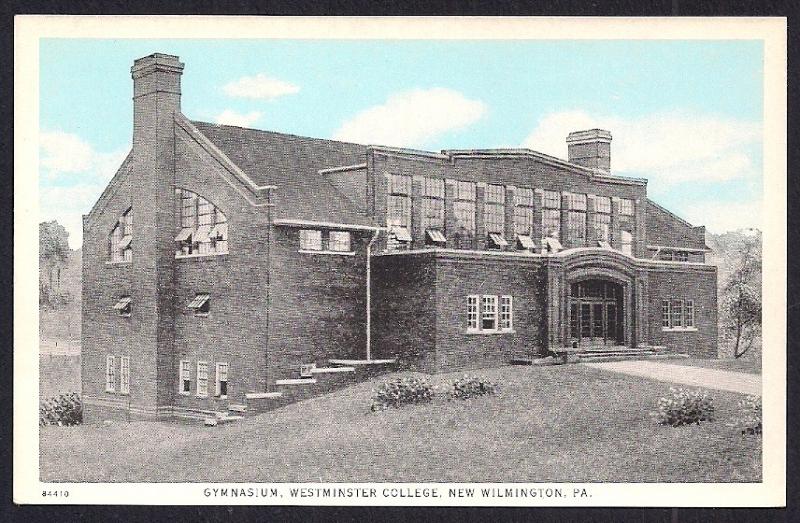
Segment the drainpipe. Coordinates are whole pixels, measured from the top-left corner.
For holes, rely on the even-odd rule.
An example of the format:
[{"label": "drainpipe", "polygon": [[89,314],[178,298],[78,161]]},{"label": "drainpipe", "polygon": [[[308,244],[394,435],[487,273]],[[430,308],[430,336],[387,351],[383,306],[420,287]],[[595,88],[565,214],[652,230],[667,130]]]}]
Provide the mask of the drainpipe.
[{"label": "drainpipe", "polygon": [[366,248],[366,360],[371,361],[371,252],[372,246],[379,236],[379,229],[375,229],[371,238]]}]

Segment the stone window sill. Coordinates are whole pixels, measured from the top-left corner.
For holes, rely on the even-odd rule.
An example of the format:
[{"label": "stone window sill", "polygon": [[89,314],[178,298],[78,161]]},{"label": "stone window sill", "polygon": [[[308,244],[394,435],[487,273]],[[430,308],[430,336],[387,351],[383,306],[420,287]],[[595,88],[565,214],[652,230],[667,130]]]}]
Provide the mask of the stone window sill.
[{"label": "stone window sill", "polygon": [[662,332],[696,332],[699,330],[695,327],[690,327],[670,328],[662,327]]},{"label": "stone window sill", "polygon": [[342,251],[320,250],[314,250],[300,249],[298,252],[302,254],[311,254],[330,255],[351,256],[355,256],[355,251]]},{"label": "stone window sill", "polygon": [[208,258],[212,258],[218,256],[224,256],[230,253],[226,251],[227,252],[222,252],[189,254],[185,254],[175,255],[175,259],[187,259]]},{"label": "stone window sill", "polygon": [[133,261],[129,260],[124,260],[122,261],[107,261],[106,260],[105,265],[110,266],[127,265],[131,265]]},{"label": "stone window sill", "polygon": [[468,329],[465,334],[472,335],[495,335],[510,334],[514,334],[517,332],[513,329],[493,330],[476,330]]}]

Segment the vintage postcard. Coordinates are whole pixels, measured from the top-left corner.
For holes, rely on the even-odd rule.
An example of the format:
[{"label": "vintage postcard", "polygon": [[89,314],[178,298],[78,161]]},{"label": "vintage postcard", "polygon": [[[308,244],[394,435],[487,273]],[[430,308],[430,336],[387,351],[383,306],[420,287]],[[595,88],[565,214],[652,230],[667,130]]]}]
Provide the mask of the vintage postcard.
[{"label": "vintage postcard", "polygon": [[616,506],[780,506],[785,505],[786,19],[726,19],[61,17],[22,16],[15,23],[15,312],[14,499],[18,503]]}]

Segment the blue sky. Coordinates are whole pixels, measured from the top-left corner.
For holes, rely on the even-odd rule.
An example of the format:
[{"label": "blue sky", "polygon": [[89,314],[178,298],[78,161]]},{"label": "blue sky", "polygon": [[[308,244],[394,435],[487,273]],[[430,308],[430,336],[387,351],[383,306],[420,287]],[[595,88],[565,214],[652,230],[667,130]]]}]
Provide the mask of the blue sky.
[{"label": "blue sky", "polygon": [[234,124],[310,136],[433,150],[456,148],[524,147],[566,158],[566,133],[596,126],[612,132],[612,171],[616,174],[649,178],[649,196],[683,217],[714,232],[760,225],[762,182],[762,45],[760,41],[466,41],[198,40],[153,40],[47,39],[40,44],[40,219],[57,219],[68,228],[72,247],[80,246],[80,214],[87,213],[131,145],[132,115],[130,67],[134,59],[157,51],[179,55],[184,63],[182,110],[191,119]]}]

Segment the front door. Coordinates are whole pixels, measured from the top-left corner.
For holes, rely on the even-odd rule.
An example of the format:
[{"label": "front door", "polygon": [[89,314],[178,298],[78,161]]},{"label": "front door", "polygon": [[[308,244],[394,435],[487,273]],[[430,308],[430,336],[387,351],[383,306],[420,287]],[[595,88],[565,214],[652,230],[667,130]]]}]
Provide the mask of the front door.
[{"label": "front door", "polygon": [[569,333],[571,342],[576,343],[580,346],[599,346],[618,345],[624,343],[619,326],[622,322],[620,317],[622,298],[621,285],[603,280],[586,280],[571,285],[571,294],[569,298]]}]

